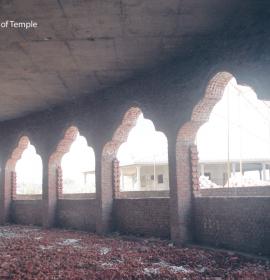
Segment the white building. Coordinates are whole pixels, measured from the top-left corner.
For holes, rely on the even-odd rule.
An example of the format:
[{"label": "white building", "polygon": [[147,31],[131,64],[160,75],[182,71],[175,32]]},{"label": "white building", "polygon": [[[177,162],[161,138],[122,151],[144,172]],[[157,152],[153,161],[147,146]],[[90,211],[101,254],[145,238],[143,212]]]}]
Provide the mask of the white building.
[{"label": "white building", "polygon": [[146,191],[165,190],[169,190],[169,183],[168,162],[161,162],[154,164],[151,162],[135,162],[129,165],[120,166],[120,191]]}]

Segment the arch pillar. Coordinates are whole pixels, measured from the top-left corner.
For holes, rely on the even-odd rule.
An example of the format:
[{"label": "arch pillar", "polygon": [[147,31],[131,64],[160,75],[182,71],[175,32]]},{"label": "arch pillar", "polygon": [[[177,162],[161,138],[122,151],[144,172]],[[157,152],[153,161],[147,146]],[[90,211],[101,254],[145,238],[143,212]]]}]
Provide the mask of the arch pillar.
[{"label": "arch pillar", "polygon": [[11,204],[13,195],[16,193],[16,185],[13,180],[15,178],[15,174],[14,174],[17,161],[21,158],[23,151],[26,149],[30,142],[28,137],[24,136],[22,137],[21,137],[17,146],[13,151],[10,157],[6,162],[1,164],[1,204],[0,223],[3,224],[10,221],[11,211]]},{"label": "arch pillar", "polygon": [[11,180],[11,172],[5,172],[6,168],[5,166],[5,162],[3,160],[0,165],[1,170],[0,175],[0,181],[1,185],[0,186],[1,188],[0,193],[1,197],[0,202],[0,224],[4,224],[8,221],[9,221],[10,212],[11,198],[12,198],[11,193],[12,195],[11,188],[11,184],[8,184],[5,182],[9,180],[6,178],[10,178]]},{"label": "arch pillar", "polygon": [[[196,134],[202,124],[208,121],[211,111],[215,105],[222,97],[226,86],[233,77],[230,73],[224,72],[219,72],[209,82],[202,100],[194,107],[190,121],[186,122],[180,129],[177,136],[175,147],[176,155],[174,160],[172,153],[169,158],[171,171],[173,177],[171,183],[170,189],[171,195],[170,203],[171,209],[171,238],[176,244],[180,245],[191,242],[193,239],[192,223],[193,217],[193,193],[199,189],[193,190],[193,182],[191,181],[197,179],[192,173],[191,150],[194,146]],[[198,158],[193,158],[193,166],[197,164],[194,161]]]},{"label": "arch pillar", "polygon": [[191,242],[193,238],[192,227],[192,197],[193,199],[192,181],[191,151],[190,150],[194,143],[195,136],[197,131],[201,125],[201,122],[196,122],[190,121],[185,124],[180,130],[177,137],[175,149],[176,149],[176,156],[174,162],[173,156],[170,157],[172,162],[170,162],[170,166],[175,166],[175,170],[172,171],[175,179],[172,183],[170,191],[171,193],[170,205],[171,207],[171,238],[176,244],[181,245]]},{"label": "arch pillar", "polygon": [[112,229],[112,222],[113,200],[113,190],[112,186],[113,180],[113,172],[112,166],[114,157],[113,155],[105,157],[102,156],[102,151],[100,150],[96,155],[96,185],[96,192],[97,206],[98,204],[97,210],[96,231],[100,234],[104,234],[110,232]]},{"label": "arch pillar", "polygon": [[136,107],[132,107],[125,114],[121,124],[117,129],[114,134],[111,141],[107,142],[104,147],[100,153],[100,162],[97,162],[97,166],[99,166],[99,170],[96,176],[101,178],[100,185],[97,185],[98,214],[97,227],[97,233],[104,234],[109,232],[112,230],[113,210],[113,202],[115,190],[114,189],[113,166],[116,155],[120,145],[126,141],[130,131],[136,124],[138,117],[142,113],[140,109]]},{"label": "arch pillar", "polygon": [[51,164],[49,163],[50,161],[48,153],[47,155],[43,155],[43,190],[42,194],[43,206],[43,227],[48,228],[52,227],[55,223],[56,212],[57,200],[57,189],[54,184],[57,180],[57,176],[55,164]]},{"label": "arch pillar", "polygon": [[[57,201],[59,196],[62,189],[63,188],[59,189],[58,178],[58,168],[61,168],[61,160],[64,154],[68,152],[72,143],[73,143],[76,138],[78,134],[78,127],[71,126],[65,133],[64,137],[59,143],[55,151],[52,155],[46,155],[44,159],[43,170],[44,174],[48,174],[47,176],[43,176],[43,187],[44,185],[43,194],[43,211],[44,209],[43,218],[43,227],[48,228],[53,227],[56,223],[56,219]],[[44,163],[46,159],[46,164]]]}]

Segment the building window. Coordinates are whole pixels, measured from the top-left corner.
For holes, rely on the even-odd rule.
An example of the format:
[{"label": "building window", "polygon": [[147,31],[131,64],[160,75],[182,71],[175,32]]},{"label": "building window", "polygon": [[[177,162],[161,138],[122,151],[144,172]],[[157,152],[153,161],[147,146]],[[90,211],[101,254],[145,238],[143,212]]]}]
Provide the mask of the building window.
[{"label": "building window", "polygon": [[163,175],[161,174],[159,175],[158,176],[158,184],[163,184],[164,180],[163,182]]},{"label": "building window", "polygon": [[209,180],[211,180],[211,173],[209,172],[205,172],[204,176],[207,177],[208,177]]}]

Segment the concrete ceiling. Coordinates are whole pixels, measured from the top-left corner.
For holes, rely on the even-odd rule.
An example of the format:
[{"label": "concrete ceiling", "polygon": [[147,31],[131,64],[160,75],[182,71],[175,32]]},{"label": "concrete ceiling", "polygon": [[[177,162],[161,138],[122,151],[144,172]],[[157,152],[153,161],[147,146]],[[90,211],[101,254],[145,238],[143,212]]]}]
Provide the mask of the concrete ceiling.
[{"label": "concrete ceiling", "polygon": [[20,21],[31,20],[38,22],[39,28],[30,30],[16,29],[0,29],[0,120],[8,119],[20,116],[33,111],[37,111],[85,95],[89,95],[95,92],[123,81],[142,71],[165,61],[176,54],[186,49],[189,43],[197,36],[201,37],[222,28],[225,20],[236,8],[236,0],[113,0],[0,0],[0,11],[1,21],[8,20],[16,20]]}]

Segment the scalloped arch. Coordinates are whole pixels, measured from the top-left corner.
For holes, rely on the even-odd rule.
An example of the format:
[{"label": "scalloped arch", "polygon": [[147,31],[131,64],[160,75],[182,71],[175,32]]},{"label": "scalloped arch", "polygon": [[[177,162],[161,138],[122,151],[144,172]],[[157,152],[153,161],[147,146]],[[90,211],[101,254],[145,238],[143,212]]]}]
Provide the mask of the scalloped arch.
[{"label": "scalloped arch", "polygon": [[121,144],[127,140],[128,135],[130,131],[136,124],[137,120],[139,116],[142,112],[140,108],[136,107],[131,107],[125,114],[122,121],[121,125],[118,127],[113,135],[112,140],[106,143],[103,149],[102,153],[103,157],[112,157],[116,155],[117,151]]},{"label": "scalloped arch", "polygon": [[28,137],[26,136],[22,136],[19,141],[17,146],[13,151],[11,155],[6,164],[6,168],[11,169],[14,171],[15,167],[17,161],[21,158],[22,154],[27,147],[30,143],[30,141]]},{"label": "scalloped arch", "polygon": [[78,128],[74,126],[70,126],[66,131],[64,137],[58,144],[54,153],[50,156],[49,163],[50,164],[53,162],[59,164],[64,154],[68,152],[72,144],[75,140],[79,132]]}]

